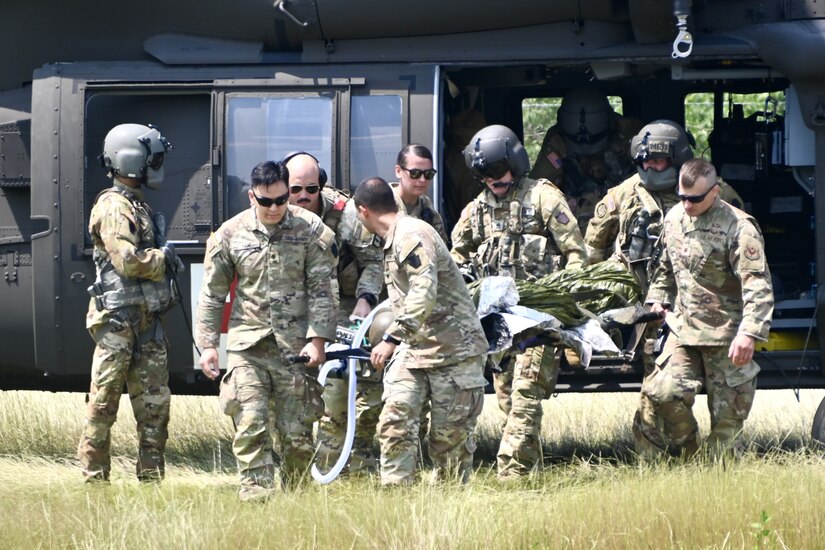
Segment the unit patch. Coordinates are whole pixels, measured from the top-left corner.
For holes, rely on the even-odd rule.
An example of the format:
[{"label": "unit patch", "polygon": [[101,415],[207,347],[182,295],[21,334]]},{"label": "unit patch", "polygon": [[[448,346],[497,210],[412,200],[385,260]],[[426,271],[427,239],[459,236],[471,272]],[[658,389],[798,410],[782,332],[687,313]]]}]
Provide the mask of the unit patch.
[{"label": "unit patch", "polygon": [[565,225],[570,221],[569,217],[565,213],[560,211],[555,215],[556,219],[560,224]]},{"label": "unit patch", "polygon": [[601,202],[597,205],[595,212],[596,217],[601,218],[602,218],[606,215],[607,211],[607,205]]},{"label": "unit patch", "polygon": [[761,255],[760,251],[758,247],[752,244],[748,244],[745,248],[745,256],[748,260],[755,261],[760,259]]}]

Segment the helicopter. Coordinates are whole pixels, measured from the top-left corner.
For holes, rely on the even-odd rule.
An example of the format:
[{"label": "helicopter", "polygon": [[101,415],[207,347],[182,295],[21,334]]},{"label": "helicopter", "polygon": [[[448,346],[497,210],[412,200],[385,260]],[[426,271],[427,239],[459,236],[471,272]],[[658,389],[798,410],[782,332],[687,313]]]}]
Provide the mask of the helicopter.
[{"label": "helicopter", "polygon": [[[154,123],[175,145],[166,162],[166,185],[146,197],[168,219],[168,236],[188,269],[179,281],[184,306],[167,315],[170,379],[177,392],[203,388],[191,339],[191,316],[196,307],[206,239],[221,223],[244,208],[242,191],[251,168],[262,159],[277,159],[296,149],[312,153],[329,174],[330,185],[348,190],[368,176],[392,179],[396,152],[411,141],[429,146],[439,168],[430,193],[448,223],[454,223],[465,201],[468,175],[459,158],[472,124],[505,124],[526,142],[534,138],[528,115],[582,86],[597,86],[625,116],[647,122],[665,118],[684,125],[691,100],[703,104],[711,140],[695,154],[710,159],[762,226],[777,299],[770,340],[758,349],[759,388],[825,388],[825,368],[818,345],[825,340],[825,195],[816,196],[817,181],[825,179],[825,7],[813,0],[528,0],[507,4],[490,0],[420,1],[413,4],[379,0],[277,0],[142,2],[137,6],[92,0],[83,3],[7,1],[1,9],[0,49],[6,53],[0,72],[0,298],[0,388],[86,390],[93,344],[83,324],[95,273],[87,224],[93,200],[110,183],[96,161],[105,133],[118,123]],[[640,371],[608,363],[584,369],[564,368],[557,383],[560,391],[631,391],[640,388]],[[825,442],[825,401],[814,416],[813,439]]]}]

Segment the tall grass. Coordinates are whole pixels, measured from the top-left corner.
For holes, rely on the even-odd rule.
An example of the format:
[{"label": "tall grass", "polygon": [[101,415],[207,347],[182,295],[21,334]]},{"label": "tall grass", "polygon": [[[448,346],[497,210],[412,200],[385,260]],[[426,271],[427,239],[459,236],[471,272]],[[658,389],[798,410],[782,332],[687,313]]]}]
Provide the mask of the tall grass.
[{"label": "tall grass", "polygon": [[[166,481],[158,485],[136,483],[132,473],[136,449],[129,400],[124,398],[113,436],[113,453],[117,457],[111,486],[83,485],[73,456],[84,413],[83,395],[8,392],[0,394],[0,548],[474,548],[824,548],[825,460],[808,447],[812,414],[825,392],[804,391],[799,404],[785,391],[760,392],[745,435],[752,449],[738,464],[678,463],[638,463],[628,451],[633,447],[629,427],[636,402],[635,394],[563,395],[546,402],[543,431],[547,468],[539,475],[516,483],[498,484],[491,464],[504,418],[489,397],[478,429],[483,454],[475,479],[467,486],[418,484],[410,488],[382,489],[374,478],[355,477],[322,487],[311,482],[262,504],[240,504],[237,499],[236,474],[230,451],[231,423],[218,412],[216,398],[174,396]],[[707,431],[707,415],[703,402],[696,403],[703,429]]]}]

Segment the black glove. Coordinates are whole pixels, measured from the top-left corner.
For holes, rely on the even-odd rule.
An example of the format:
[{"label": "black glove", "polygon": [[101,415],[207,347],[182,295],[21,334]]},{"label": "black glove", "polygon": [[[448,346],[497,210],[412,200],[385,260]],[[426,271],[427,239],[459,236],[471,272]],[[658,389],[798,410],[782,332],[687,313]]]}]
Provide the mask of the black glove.
[{"label": "black glove", "polygon": [[166,243],[161,249],[164,255],[167,267],[173,274],[176,274],[185,271],[185,267],[181,259],[177,256],[174,245],[171,243]]}]

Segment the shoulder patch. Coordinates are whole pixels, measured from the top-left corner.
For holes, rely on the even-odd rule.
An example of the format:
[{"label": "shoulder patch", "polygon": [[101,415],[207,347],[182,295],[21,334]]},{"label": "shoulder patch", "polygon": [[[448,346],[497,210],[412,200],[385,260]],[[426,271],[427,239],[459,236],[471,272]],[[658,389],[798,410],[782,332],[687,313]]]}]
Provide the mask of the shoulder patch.
[{"label": "shoulder patch", "polygon": [[421,265],[421,261],[417,254],[413,252],[408,255],[406,259],[407,263],[412,267],[416,269],[420,267]]},{"label": "shoulder patch", "polygon": [[761,259],[761,253],[758,247],[753,244],[746,244],[744,252],[745,256],[748,260],[755,261]]},{"label": "shoulder patch", "polygon": [[565,225],[569,223],[570,219],[566,214],[565,212],[561,211],[559,211],[556,215],[555,217],[558,222],[563,225]]},{"label": "shoulder patch", "polygon": [[607,206],[604,202],[600,202],[597,206],[595,212],[596,217],[601,218],[602,218],[606,215],[607,211]]},{"label": "shoulder patch", "polygon": [[339,199],[334,203],[332,208],[335,210],[339,211],[343,211],[347,203],[347,201],[343,199]]}]

